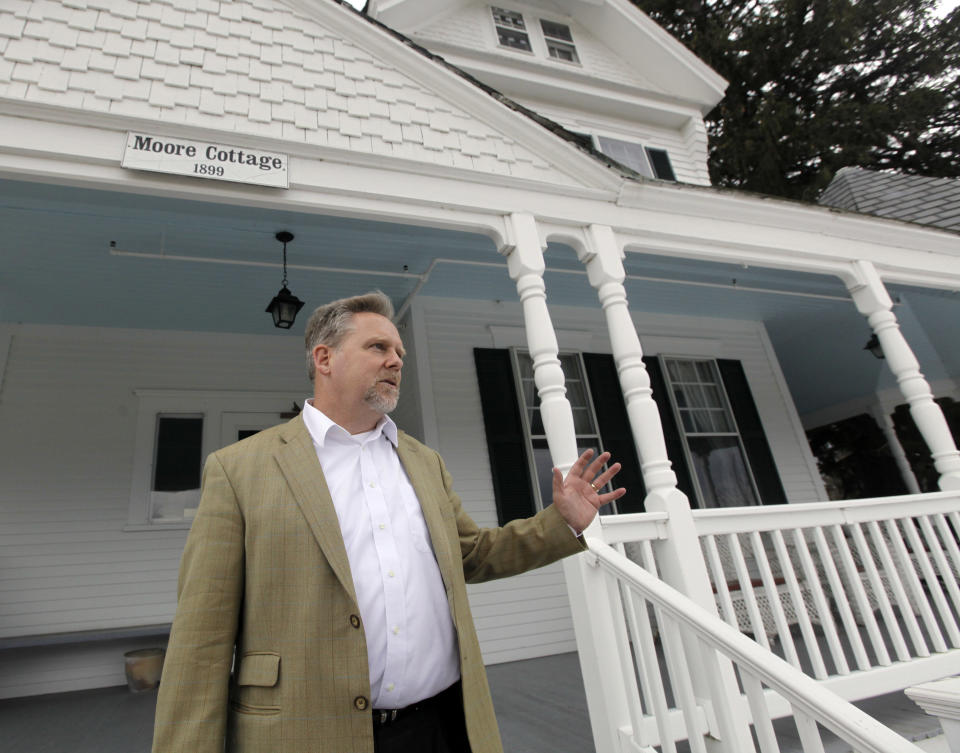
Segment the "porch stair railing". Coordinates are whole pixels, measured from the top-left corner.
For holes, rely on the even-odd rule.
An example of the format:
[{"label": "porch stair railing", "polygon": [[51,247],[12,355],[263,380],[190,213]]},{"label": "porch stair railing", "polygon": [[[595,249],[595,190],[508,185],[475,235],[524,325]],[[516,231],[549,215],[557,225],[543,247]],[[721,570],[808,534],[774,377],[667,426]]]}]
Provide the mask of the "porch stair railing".
[{"label": "porch stair railing", "polygon": [[955,491],[867,500],[689,511],[695,533],[687,567],[704,569],[713,597],[712,604],[682,594],[663,580],[659,560],[681,544],[668,536],[670,514],[662,512],[607,517],[587,532],[591,551],[568,567],[568,578],[597,752],[660,750],[672,753],[678,740],[688,740],[691,751],[779,751],[771,720],[792,716],[804,751],[822,751],[819,728],[829,729],[858,752],[918,750],[848,703],[960,672],[960,496]]}]

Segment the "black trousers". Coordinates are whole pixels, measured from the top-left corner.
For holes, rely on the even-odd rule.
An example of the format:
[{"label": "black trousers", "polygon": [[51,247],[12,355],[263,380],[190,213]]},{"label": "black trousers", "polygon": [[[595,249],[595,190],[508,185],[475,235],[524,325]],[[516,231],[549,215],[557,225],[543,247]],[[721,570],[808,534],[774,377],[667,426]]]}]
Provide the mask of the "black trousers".
[{"label": "black trousers", "polygon": [[458,681],[449,688],[430,699],[399,711],[395,720],[380,722],[380,711],[373,711],[374,753],[471,753],[465,725],[461,685]]}]

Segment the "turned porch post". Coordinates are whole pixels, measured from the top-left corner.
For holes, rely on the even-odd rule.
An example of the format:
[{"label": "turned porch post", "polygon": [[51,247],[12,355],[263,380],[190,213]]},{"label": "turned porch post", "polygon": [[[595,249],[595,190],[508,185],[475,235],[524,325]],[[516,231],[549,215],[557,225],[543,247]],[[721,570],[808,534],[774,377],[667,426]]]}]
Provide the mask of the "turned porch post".
[{"label": "turned porch post", "polygon": [[541,403],[540,409],[552,461],[565,475],[578,457],[572,409],[566,395],[565,380],[558,354],[558,345],[555,332],[547,306],[543,276],[545,269],[542,244],[534,217],[526,213],[516,213],[509,216],[507,223],[511,242],[501,251],[507,258],[509,276],[516,284],[522,307],[529,352],[533,361],[534,377]]},{"label": "turned porch post", "polygon": [[[645,499],[645,510],[668,512],[667,536],[655,544],[660,578],[716,615],[716,605],[688,498],[676,486],[677,480],[668,457],[658,408],[653,398],[649,376],[644,363],[641,343],[629,311],[625,287],[624,255],[611,227],[591,224],[586,230],[586,246],[578,250],[578,256],[585,266],[590,284],[596,289],[606,320],[611,345],[647,492]],[[702,651],[696,643],[684,640],[691,667],[698,666],[703,670],[691,678],[698,697],[712,699],[719,735],[705,738],[708,750],[734,752],[751,748],[749,725],[738,703],[739,691],[732,664],[710,651]]]},{"label": "turned porch post", "polygon": [[872,263],[865,261],[854,261],[843,278],[860,313],[865,316],[881,344],[886,362],[896,378],[900,390],[908,402],[911,415],[931,452],[935,467],[940,474],[939,485],[942,490],[960,490],[960,456],[948,425],[940,408],[934,401],[930,386],[920,371],[918,361],[902,333],[892,309],[893,303],[880,277]]},{"label": "turned porch post", "polygon": [[[629,722],[627,697],[638,693],[632,667],[622,666],[616,646],[626,645],[625,622],[618,595],[598,568],[586,566],[583,557],[567,557],[563,566],[588,702],[596,750],[600,753],[614,753],[621,750],[618,728]],[[515,281],[521,302],[529,351],[533,360],[535,381],[541,401],[541,413],[553,464],[566,473],[578,456],[572,410],[566,395],[565,380],[558,355],[558,343],[546,303],[543,246],[534,217],[524,212],[507,216],[507,243],[501,252],[506,256],[510,277]],[[596,519],[587,532],[600,530]]]}]

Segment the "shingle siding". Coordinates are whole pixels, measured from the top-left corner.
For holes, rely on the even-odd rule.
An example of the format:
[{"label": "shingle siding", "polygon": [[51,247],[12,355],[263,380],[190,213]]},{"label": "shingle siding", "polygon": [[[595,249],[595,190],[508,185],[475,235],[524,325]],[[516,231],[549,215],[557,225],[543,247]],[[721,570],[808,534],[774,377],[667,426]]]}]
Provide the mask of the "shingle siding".
[{"label": "shingle siding", "polygon": [[[231,133],[254,134],[555,183],[573,182],[526,149],[365,50],[324,27],[319,20],[298,14],[282,3],[245,0],[223,3],[176,0],[77,2],[68,4],[19,0],[0,7],[0,97],[102,113],[203,126]],[[333,4],[322,13],[350,12]],[[384,35],[384,45],[397,43]]]}]

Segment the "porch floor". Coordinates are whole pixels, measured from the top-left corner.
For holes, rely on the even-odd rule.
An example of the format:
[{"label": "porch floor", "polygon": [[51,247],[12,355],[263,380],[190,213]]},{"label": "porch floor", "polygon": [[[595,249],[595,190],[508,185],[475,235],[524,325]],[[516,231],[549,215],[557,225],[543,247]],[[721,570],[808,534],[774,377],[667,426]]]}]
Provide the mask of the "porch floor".
[{"label": "porch floor", "polygon": [[[107,688],[0,701],[0,753],[146,753],[150,752],[156,692],[132,694],[124,687]],[[584,690],[577,655],[573,653],[489,666],[488,674],[506,753],[590,753],[594,751]],[[921,741],[928,751],[947,751],[940,739],[929,739],[941,733],[938,722],[921,711],[902,693],[893,693],[856,704],[909,739]],[[790,719],[777,722],[783,753],[801,750]],[[845,753],[846,747],[825,737],[826,753]]]}]

